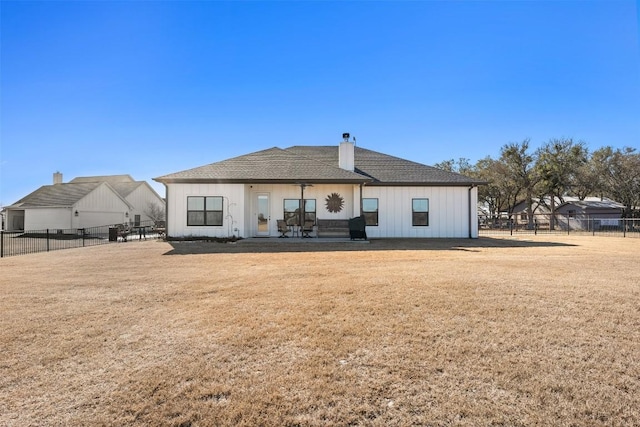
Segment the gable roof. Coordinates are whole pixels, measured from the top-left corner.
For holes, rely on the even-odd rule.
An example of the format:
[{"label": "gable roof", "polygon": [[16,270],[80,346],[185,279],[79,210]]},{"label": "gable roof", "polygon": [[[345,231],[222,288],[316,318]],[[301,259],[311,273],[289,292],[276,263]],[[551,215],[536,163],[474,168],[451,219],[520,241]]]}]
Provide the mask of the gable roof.
[{"label": "gable roof", "polygon": [[[372,179],[372,184],[399,185],[424,184],[428,183],[434,185],[464,185],[485,183],[483,181],[475,180],[463,175],[389,155],[359,147],[354,147],[355,171]],[[293,146],[286,150],[300,154],[331,164],[339,164],[339,149],[335,146]]]},{"label": "gable roof", "polygon": [[199,167],[167,175],[153,179],[162,182],[208,182],[212,181],[223,182],[294,182],[298,181],[321,182],[350,182],[357,183],[369,181],[369,178],[360,174],[339,168],[337,163],[332,165],[279,148],[275,147],[264,150]]},{"label": "gable roof", "polygon": [[49,185],[43,186],[26,196],[7,208],[18,208],[22,209],[27,208],[56,207],[71,207],[102,184],[102,182],[86,182],[84,183],[68,183]]},{"label": "gable roof", "polygon": [[619,210],[625,208],[623,204],[607,198],[592,197],[588,197],[583,200],[576,199],[578,198],[567,197],[564,202],[558,208],[562,206],[571,205],[575,206],[583,210],[598,209],[606,209]]},{"label": "gable roof", "polygon": [[294,146],[284,149],[275,147],[203,166],[154,178],[158,182],[170,183],[179,182],[275,182],[344,183],[366,183],[372,185],[468,185],[485,183],[459,174],[443,170],[358,147],[354,148],[354,159],[355,167],[353,172],[339,167],[339,146]]},{"label": "gable roof", "polygon": [[115,175],[99,176],[77,177],[70,181],[70,183],[96,182],[106,182],[113,186],[113,184],[118,183],[131,183],[136,181],[128,174],[124,174],[122,175]]},{"label": "gable roof", "polygon": [[[616,201],[607,198],[595,197],[587,197],[583,200],[581,200],[577,197],[573,196],[564,196],[562,201],[557,197],[555,197],[556,210],[568,205],[572,205],[584,211],[589,210],[605,210],[609,209],[614,210],[619,210],[625,207],[624,205]],[[532,198],[532,206],[534,213],[546,213],[550,212],[549,207],[551,200],[549,196],[542,199],[536,198]],[[518,213],[525,212],[527,207],[526,200],[518,203],[513,207],[513,213]]]},{"label": "gable roof", "polygon": [[146,181],[135,181],[129,174],[124,175],[92,176],[84,177],[77,177],[69,182],[72,183],[107,182],[121,197],[125,198],[141,185],[145,185]]}]

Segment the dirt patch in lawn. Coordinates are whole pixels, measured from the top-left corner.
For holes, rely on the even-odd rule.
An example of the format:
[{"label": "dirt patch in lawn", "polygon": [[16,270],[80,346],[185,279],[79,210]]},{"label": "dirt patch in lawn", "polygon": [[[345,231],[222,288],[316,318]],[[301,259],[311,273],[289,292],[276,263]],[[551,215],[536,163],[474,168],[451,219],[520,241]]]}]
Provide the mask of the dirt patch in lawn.
[{"label": "dirt patch in lawn", "polygon": [[0,425],[318,425],[640,425],[640,242],[635,239],[533,235],[526,239],[428,240],[375,240],[370,243],[306,243],[243,241],[235,244],[144,241],[0,259]]}]

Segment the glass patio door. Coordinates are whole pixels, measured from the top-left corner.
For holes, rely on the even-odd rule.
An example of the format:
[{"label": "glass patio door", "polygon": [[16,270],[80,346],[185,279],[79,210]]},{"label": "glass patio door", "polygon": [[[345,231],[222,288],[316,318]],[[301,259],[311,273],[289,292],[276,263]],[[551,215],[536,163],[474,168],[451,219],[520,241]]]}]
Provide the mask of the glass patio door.
[{"label": "glass patio door", "polygon": [[262,193],[257,194],[256,213],[257,211],[256,219],[257,217],[256,232],[256,236],[269,236],[270,222],[269,195],[268,193]]}]

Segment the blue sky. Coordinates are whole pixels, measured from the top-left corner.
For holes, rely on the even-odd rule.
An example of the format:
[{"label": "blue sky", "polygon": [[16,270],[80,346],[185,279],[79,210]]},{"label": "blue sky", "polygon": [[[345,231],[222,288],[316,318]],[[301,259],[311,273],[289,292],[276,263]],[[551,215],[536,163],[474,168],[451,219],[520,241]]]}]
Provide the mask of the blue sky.
[{"label": "blue sky", "polygon": [[165,190],[151,178],[275,146],[338,144],[344,131],[356,136],[358,146],[428,164],[465,156],[473,162],[486,156],[498,157],[502,145],[530,138],[534,148],[552,138],[569,137],[584,141],[592,150],[606,145],[640,147],[640,15],[637,1],[361,1],[341,2],[193,1],[0,1],[0,204],[8,205],[43,185],[51,184],[54,171],[63,172],[65,182],[77,176],[123,174],[152,183],[162,196]]}]

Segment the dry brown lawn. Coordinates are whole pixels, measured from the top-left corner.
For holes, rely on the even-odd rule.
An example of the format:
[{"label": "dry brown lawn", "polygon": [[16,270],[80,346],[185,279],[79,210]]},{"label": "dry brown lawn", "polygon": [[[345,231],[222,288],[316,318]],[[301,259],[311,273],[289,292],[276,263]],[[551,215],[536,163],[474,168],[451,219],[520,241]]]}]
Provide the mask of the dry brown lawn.
[{"label": "dry brown lawn", "polygon": [[200,243],[133,242],[0,259],[0,425],[173,425],[177,426],[248,425],[322,426],[326,425],[587,426],[640,426],[640,240],[618,238],[531,236],[525,239],[431,240],[379,240],[366,244],[265,241],[230,244]]}]

